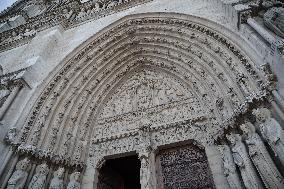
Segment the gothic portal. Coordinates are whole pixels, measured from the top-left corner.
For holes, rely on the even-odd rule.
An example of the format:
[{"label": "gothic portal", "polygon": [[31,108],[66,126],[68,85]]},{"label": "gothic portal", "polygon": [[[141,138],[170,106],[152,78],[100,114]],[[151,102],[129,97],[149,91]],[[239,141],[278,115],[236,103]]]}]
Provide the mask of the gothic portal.
[{"label": "gothic portal", "polygon": [[229,189],[247,188],[251,189],[274,188],[284,189],[284,142],[283,127],[284,123],[283,76],[284,69],[283,14],[284,6],[281,1],[171,0],[73,0],[51,1],[20,0],[0,14],[0,142],[0,187],[4,189],[80,189]]}]

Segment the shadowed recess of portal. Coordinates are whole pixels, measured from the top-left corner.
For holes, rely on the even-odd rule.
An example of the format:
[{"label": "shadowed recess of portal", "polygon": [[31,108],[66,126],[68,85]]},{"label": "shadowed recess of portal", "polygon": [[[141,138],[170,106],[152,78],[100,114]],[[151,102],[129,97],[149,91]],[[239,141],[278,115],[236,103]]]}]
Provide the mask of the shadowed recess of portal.
[{"label": "shadowed recess of portal", "polygon": [[139,189],[141,188],[140,183],[140,167],[141,165],[137,155],[132,155],[134,156],[130,156],[119,158],[107,160],[102,168],[101,168],[99,172],[99,176],[98,189]]}]

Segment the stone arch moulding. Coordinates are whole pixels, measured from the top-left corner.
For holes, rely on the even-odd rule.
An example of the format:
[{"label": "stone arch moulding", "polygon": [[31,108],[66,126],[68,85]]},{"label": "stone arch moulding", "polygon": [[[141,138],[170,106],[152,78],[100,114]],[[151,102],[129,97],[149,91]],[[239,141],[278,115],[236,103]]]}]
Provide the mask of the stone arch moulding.
[{"label": "stone arch moulding", "polygon": [[234,126],[235,118],[245,113],[249,108],[250,102],[265,99],[270,93],[272,85],[267,73],[263,72],[255,62],[260,62],[254,53],[239,36],[217,24],[197,17],[172,13],[147,13],[127,16],[104,29],[81,45],[60,64],[53,73],[48,82],[42,85],[42,89],[34,103],[28,116],[20,118],[25,122],[20,131],[11,142],[21,154],[31,155],[45,159],[55,164],[80,168],[84,168],[89,160],[95,157],[134,151],[142,152],[150,147],[155,148],[161,145],[194,139],[204,146],[212,144],[223,135],[224,129]]}]

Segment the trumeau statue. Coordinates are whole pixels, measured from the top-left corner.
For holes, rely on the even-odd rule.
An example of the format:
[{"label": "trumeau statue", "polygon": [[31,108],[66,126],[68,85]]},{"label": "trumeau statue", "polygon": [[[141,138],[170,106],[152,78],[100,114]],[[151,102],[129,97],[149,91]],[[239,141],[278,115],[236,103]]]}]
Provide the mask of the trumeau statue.
[{"label": "trumeau statue", "polygon": [[241,174],[243,182],[246,188],[253,189],[262,189],[263,187],[261,181],[256,172],[248,155],[246,149],[245,145],[243,144],[241,140],[241,136],[237,134],[229,134],[231,135],[227,135],[227,138],[231,144],[233,158],[235,163],[239,167]]},{"label": "trumeau statue", "polygon": [[150,179],[151,175],[149,167],[149,154],[145,153],[141,153],[139,158],[141,162],[140,175],[140,180],[141,188],[145,189],[149,189],[150,187]]},{"label": "trumeau statue", "polygon": [[271,113],[268,109],[264,108],[261,108],[254,110],[253,113],[256,117],[256,118],[259,123],[260,132],[264,138],[268,143],[274,152],[278,157],[282,164],[283,166],[284,164],[284,137],[283,130],[280,125],[275,119],[271,117]]},{"label": "trumeau statue", "polygon": [[64,185],[63,184],[64,168],[59,168],[58,170],[54,172],[54,176],[52,180],[51,181],[49,188],[50,189],[63,189]]},{"label": "trumeau statue", "polygon": [[70,177],[70,180],[68,184],[67,189],[80,189],[80,181],[79,183],[80,175],[82,173],[78,172],[73,172]]},{"label": "trumeau statue", "polygon": [[42,164],[37,166],[35,175],[32,178],[32,179],[29,184],[28,189],[40,189],[45,188],[45,184],[47,175],[49,171],[48,165],[44,163],[45,164]]},{"label": "trumeau statue", "polygon": [[235,164],[231,153],[229,146],[225,145],[220,145],[219,144],[218,149],[220,152],[222,157],[224,169],[224,174],[231,189],[241,189],[242,187],[242,185],[239,178],[238,173],[237,173]]},{"label": "trumeau statue", "polygon": [[245,141],[248,147],[249,154],[251,158],[251,159],[259,173],[267,189],[268,188],[279,189],[284,188],[284,180],[280,173],[277,169],[267,150],[260,137],[256,132],[255,134],[255,129],[253,125],[252,124],[248,122],[248,123],[241,125],[240,127],[243,132],[245,136]]},{"label": "trumeau statue", "polygon": [[24,188],[25,183],[28,176],[28,172],[30,168],[30,160],[29,160],[26,158],[18,162],[16,166],[16,170],[12,175],[8,181],[8,184],[6,189],[20,189]]}]

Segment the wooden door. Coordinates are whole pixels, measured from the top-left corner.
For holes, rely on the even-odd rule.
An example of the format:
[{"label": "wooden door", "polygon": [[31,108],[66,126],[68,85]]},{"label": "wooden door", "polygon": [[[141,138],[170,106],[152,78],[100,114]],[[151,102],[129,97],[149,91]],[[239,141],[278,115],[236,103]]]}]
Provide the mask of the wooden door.
[{"label": "wooden door", "polygon": [[164,150],[160,151],[156,158],[157,183],[159,189],[211,189],[215,188],[214,183],[209,166],[208,162],[207,157],[204,150],[202,150],[196,146],[192,145],[177,147]]}]

